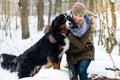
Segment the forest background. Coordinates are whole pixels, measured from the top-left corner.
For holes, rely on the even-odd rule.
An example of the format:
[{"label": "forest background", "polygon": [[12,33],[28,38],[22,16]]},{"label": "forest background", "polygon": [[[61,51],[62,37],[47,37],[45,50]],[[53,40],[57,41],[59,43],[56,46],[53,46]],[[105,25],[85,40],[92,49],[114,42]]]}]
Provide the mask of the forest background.
[{"label": "forest background", "polygon": [[[113,52],[114,51],[116,55],[120,56],[120,37],[118,34],[120,31],[119,17],[120,17],[120,1],[118,0],[0,0],[0,40],[0,44],[1,46],[3,42],[7,40],[12,40],[14,44],[15,37],[16,38],[26,40],[32,36],[33,36],[33,31],[30,30],[31,26],[36,30],[34,32],[40,32],[44,30],[45,27],[51,23],[52,19],[56,17],[58,14],[63,13],[71,8],[74,2],[79,1],[85,3],[85,4],[87,7],[88,12],[93,16],[94,16],[95,20],[94,37],[98,38],[97,39],[97,42],[96,42],[98,46],[103,46],[103,47],[108,54],[112,59],[111,55]],[[120,71],[120,69],[116,68],[113,61],[113,66],[112,70],[117,71],[117,70]],[[33,24],[32,23],[34,22],[30,22],[31,17],[33,17],[36,19],[33,21],[37,23]],[[19,53],[20,51],[16,49],[16,52]],[[17,33],[19,29],[19,34],[17,34]],[[115,50],[117,51],[115,52],[114,50]],[[21,37],[16,37],[19,36]],[[14,31],[14,35],[13,33]]]}]

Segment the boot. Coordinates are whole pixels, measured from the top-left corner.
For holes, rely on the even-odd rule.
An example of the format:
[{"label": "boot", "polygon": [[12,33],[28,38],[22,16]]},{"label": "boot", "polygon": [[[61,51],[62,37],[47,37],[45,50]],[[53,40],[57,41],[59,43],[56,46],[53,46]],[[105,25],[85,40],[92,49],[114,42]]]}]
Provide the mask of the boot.
[{"label": "boot", "polygon": [[76,69],[74,65],[68,65],[68,69],[70,78],[70,80],[78,80]]}]

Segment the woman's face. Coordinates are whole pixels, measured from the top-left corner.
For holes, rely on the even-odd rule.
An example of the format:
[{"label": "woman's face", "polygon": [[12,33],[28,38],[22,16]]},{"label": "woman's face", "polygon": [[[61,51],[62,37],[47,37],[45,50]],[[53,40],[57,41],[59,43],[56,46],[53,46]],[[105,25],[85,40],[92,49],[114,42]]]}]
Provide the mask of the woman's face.
[{"label": "woman's face", "polygon": [[83,21],[83,17],[84,19],[83,15],[77,14],[73,14],[72,17],[74,20],[76,24],[81,24]]}]

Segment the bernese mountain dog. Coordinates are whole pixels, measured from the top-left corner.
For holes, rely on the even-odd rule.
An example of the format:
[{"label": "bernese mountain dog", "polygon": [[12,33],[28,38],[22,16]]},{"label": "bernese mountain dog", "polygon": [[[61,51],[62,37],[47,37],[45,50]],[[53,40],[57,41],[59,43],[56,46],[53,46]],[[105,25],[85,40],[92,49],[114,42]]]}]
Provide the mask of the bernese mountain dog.
[{"label": "bernese mountain dog", "polygon": [[69,47],[69,41],[65,34],[67,27],[71,26],[68,24],[71,23],[67,20],[65,15],[63,14],[61,14],[59,15],[53,20],[49,29],[49,33],[53,35],[52,36],[58,41],[56,43],[52,43],[47,39],[45,35],[37,42],[32,46],[23,52],[23,54],[21,54],[18,56],[16,56],[12,54],[3,53],[0,55],[0,59],[1,67],[4,69],[10,70],[10,72],[16,72],[14,71],[18,72],[18,77],[21,78],[34,76],[41,68],[41,67],[49,62],[51,62],[54,69],[60,69],[60,64],[63,53],[65,53],[66,49],[67,51]]}]

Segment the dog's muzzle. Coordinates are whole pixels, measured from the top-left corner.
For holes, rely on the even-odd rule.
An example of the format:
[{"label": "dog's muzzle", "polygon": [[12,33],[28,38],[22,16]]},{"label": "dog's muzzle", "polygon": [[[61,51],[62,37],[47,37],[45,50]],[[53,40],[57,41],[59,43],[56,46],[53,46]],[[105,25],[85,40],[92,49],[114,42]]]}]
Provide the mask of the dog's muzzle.
[{"label": "dog's muzzle", "polygon": [[71,22],[67,20],[66,23],[66,28],[69,29],[72,27],[72,23]]}]

